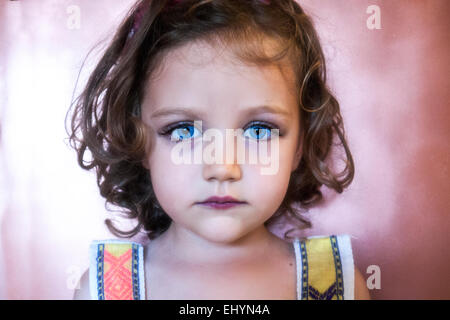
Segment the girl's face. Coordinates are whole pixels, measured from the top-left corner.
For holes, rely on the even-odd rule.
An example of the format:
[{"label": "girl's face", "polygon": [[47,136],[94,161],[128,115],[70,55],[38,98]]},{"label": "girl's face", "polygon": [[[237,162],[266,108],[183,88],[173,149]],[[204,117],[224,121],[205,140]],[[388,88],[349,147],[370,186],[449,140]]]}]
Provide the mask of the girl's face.
[{"label": "girl's face", "polygon": [[[294,93],[293,74],[284,75],[276,66],[264,67],[247,66],[232,61],[227,54],[208,45],[195,43],[171,51],[166,57],[161,69],[152,76],[147,85],[142,107],[142,119],[149,129],[150,142],[144,166],[150,170],[152,184],[157,198],[163,209],[172,219],[178,230],[188,231],[212,242],[230,243],[261,227],[275,212],[285,196],[291,172],[297,167],[301,156],[299,133],[299,114]],[[223,163],[187,163],[177,164],[171,151],[183,144],[202,153],[215,142],[202,141],[202,132],[212,128],[223,134]],[[266,175],[262,174],[261,168],[269,168],[267,163],[249,163],[249,154],[258,155],[257,145],[265,139],[269,147],[267,154],[272,155],[271,162],[278,161],[278,170]],[[215,209],[198,204],[212,196],[231,196],[246,203],[225,210]],[[244,147],[247,157],[242,164],[235,156],[232,161],[226,159],[226,148],[232,146],[237,156],[237,139],[245,142]],[[278,152],[273,153],[274,143],[270,128],[279,129]],[[235,140],[226,138],[225,129],[242,129]],[[168,125],[182,123],[178,128],[171,127],[166,136]],[[201,128],[194,126],[194,121],[201,121]],[[184,139],[180,142],[171,141],[171,138]],[[271,106],[273,112],[261,106]]]}]

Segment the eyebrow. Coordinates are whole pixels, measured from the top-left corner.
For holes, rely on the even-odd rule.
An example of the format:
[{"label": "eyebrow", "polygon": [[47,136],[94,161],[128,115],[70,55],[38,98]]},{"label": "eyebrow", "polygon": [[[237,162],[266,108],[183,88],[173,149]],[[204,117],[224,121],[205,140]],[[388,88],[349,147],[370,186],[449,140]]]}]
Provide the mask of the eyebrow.
[{"label": "eyebrow", "polygon": [[[177,107],[175,108],[165,108],[156,111],[152,113],[151,118],[155,118],[164,117],[172,115],[184,115],[195,119],[199,119],[203,118],[204,114],[203,112],[196,112],[194,107],[190,107],[192,108],[186,107]],[[280,115],[286,117],[291,117],[291,113],[279,107],[275,106],[265,105],[257,106],[245,108],[244,115],[248,117],[260,114],[268,114],[266,113]]]}]

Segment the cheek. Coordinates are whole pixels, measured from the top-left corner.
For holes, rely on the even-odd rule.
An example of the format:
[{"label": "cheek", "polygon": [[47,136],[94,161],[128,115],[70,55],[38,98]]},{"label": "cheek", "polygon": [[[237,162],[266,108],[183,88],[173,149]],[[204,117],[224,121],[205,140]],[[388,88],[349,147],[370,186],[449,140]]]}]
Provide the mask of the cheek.
[{"label": "cheek", "polygon": [[245,182],[247,189],[251,194],[253,205],[257,206],[261,210],[272,210],[272,213],[278,208],[285,196],[289,182],[291,171],[292,157],[292,153],[281,144],[280,145],[280,151],[278,172],[271,175],[261,175],[261,168],[265,167],[266,168],[270,166],[248,166],[245,170],[246,181]]},{"label": "cheek", "polygon": [[154,149],[158,150],[152,154],[149,160],[149,165],[151,176],[152,185],[157,198],[164,210],[171,216],[180,210],[176,208],[188,205],[197,199],[193,199],[192,192],[194,189],[193,184],[197,181],[193,178],[199,173],[196,173],[196,166],[188,165],[177,165],[171,161],[170,155],[171,147],[161,144]]},{"label": "cheek", "polygon": [[281,175],[280,172],[276,175],[261,175],[259,170],[251,171],[248,175],[248,190],[252,190],[252,201],[254,205],[258,206],[271,207],[278,207],[284,197],[287,187],[289,180],[285,175]]}]

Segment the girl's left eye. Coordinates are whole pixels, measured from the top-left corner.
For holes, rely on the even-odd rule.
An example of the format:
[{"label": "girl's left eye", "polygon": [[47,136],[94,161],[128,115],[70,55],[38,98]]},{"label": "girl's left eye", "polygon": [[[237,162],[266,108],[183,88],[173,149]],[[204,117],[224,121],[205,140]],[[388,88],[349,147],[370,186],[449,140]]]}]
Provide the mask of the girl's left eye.
[{"label": "girl's left eye", "polygon": [[244,135],[245,136],[258,140],[258,141],[263,140],[267,140],[271,138],[272,134],[271,129],[275,129],[277,128],[271,126],[260,123],[258,123],[252,125],[245,130]]}]

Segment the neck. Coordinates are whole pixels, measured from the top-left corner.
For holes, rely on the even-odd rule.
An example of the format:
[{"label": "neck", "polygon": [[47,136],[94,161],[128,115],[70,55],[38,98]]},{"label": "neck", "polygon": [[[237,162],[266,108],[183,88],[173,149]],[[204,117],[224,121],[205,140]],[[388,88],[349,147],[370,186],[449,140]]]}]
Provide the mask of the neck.
[{"label": "neck", "polygon": [[157,239],[159,243],[158,247],[162,249],[162,253],[169,256],[170,259],[180,263],[192,265],[213,265],[222,266],[234,264],[240,264],[260,262],[264,262],[276,242],[281,241],[277,237],[267,230],[264,225],[231,242],[214,242],[204,238],[187,229],[183,228],[173,222],[168,230]]}]

